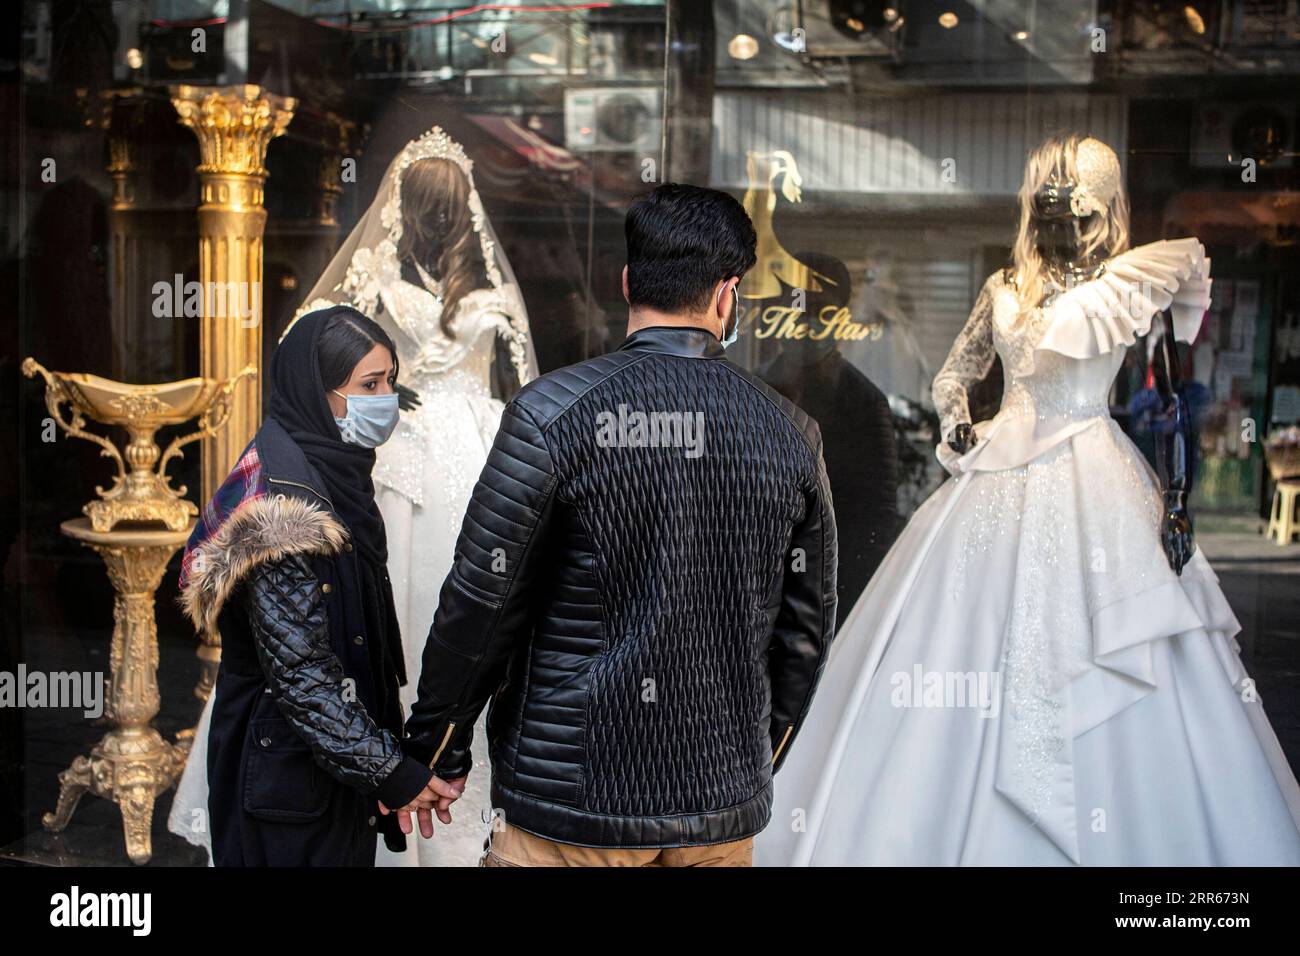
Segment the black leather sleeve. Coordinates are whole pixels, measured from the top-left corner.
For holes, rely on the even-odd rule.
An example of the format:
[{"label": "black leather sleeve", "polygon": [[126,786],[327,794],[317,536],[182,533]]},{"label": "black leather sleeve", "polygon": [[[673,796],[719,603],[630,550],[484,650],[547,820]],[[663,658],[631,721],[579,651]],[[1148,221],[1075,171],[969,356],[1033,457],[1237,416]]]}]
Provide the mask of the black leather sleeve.
[{"label": "black leather sleeve", "polygon": [[806,516],[794,532],[784,574],[781,606],[776,620],[768,656],[772,701],[770,730],[773,753],[773,772],[779,769],[791,747],[810,703],[835,631],[837,607],[837,535],[830,489],[819,439],[815,456],[815,473],[811,478]]},{"label": "black leather sleeve", "polygon": [[317,763],[340,782],[377,797],[392,809],[406,805],[429,783],[427,768],[405,756],[393,734],[378,727],[360,702],[347,692],[342,664],[330,648],[326,604],[306,556],[292,555],[256,566],[246,579],[245,602],[259,660],[275,703],[294,730],[310,747]]},{"label": "black leather sleeve", "polygon": [[531,589],[543,549],[556,483],[555,468],[542,433],[527,410],[514,401],[504,411],[501,425],[469,504],[456,547],[452,569],[441,588],[440,601],[424,648],[416,702],[407,723],[406,751],[447,780],[465,775],[471,768],[470,746],[476,717],[503,680],[511,652],[529,637],[530,611],[535,599]]}]

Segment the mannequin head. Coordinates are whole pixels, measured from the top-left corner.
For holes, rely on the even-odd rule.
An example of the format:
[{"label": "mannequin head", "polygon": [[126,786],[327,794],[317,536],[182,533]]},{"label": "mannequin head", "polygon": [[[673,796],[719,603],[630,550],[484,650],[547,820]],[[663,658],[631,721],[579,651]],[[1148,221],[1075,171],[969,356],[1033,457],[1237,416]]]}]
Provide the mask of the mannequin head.
[{"label": "mannequin head", "polygon": [[470,187],[465,175],[453,161],[441,158],[426,158],[413,163],[403,174],[401,183],[402,231],[397,250],[399,259],[417,266],[442,284],[441,327],[448,336],[452,335],[450,324],[457,306],[465,295],[486,284],[480,244],[474,229],[469,203]]},{"label": "mannequin head", "polygon": [[1019,195],[1020,225],[1013,252],[1015,284],[1024,310],[1040,303],[1049,285],[1061,286],[1093,277],[1099,264],[1128,248],[1129,211],[1117,157],[1109,147],[1093,138],[1072,134],[1048,138],[1029,157]]}]

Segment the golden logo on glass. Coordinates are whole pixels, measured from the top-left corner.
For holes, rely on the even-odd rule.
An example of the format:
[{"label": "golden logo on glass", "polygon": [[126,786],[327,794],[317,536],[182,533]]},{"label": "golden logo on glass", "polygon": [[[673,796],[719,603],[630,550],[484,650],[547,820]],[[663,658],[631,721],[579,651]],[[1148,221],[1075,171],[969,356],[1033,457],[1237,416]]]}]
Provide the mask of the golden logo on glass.
[{"label": "golden logo on glass", "polygon": [[754,337],[760,339],[785,339],[818,341],[829,338],[841,341],[878,341],[883,335],[884,323],[861,323],[854,321],[847,306],[827,305],[808,321],[805,311],[782,305],[772,305],[763,309],[758,318]]},{"label": "golden logo on glass", "polygon": [[775,150],[770,152],[752,151],[747,152],[747,170],[748,186],[742,205],[752,221],[757,235],[756,263],[740,284],[741,297],[749,299],[783,298],[786,288],[820,291],[808,268],[783,247],[774,232],[773,215],[777,205],[776,183],[780,178],[780,194],[791,204],[802,202],[801,178],[794,156],[787,150]]}]

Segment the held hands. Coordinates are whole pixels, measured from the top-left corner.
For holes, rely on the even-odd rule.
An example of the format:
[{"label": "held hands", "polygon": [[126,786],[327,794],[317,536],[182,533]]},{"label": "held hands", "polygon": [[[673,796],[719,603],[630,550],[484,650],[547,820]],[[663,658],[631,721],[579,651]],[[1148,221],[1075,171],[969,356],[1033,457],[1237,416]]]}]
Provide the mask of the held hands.
[{"label": "held hands", "polygon": [[962,423],[955,426],[953,433],[948,442],[949,446],[960,455],[966,454],[970,449],[974,447],[978,440],[971,423]]},{"label": "held hands", "polygon": [[431,773],[431,778],[423,791],[404,807],[392,811],[381,802],[379,806],[382,814],[397,813],[401,832],[409,835],[413,830],[411,812],[416,813],[422,837],[429,839],[435,834],[432,819],[434,813],[443,824],[449,824],[453,821],[448,808],[463,794],[467,776],[447,781]]},{"label": "held hands", "polygon": [[1171,491],[1165,493],[1160,535],[1162,545],[1172,570],[1179,575],[1184,567],[1190,562],[1195,549],[1194,533],[1191,520],[1186,508],[1185,498],[1182,492]]}]

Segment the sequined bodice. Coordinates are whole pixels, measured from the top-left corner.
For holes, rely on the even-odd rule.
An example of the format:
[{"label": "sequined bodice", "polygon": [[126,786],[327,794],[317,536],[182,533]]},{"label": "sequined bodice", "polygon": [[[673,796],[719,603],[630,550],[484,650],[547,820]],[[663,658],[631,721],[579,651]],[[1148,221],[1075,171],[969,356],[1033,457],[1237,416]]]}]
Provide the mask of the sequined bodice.
[{"label": "sequined bodice", "polygon": [[378,318],[389,330],[397,346],[402,382],[424,397],[439,394],[467,395],[486,398],[491,396],[490,379],[496,332],[508,327],[484,289],[466,296],[456,311],[451,336],[441,326],[442,300],[425,289],[405,281],[396,281],[380,292],[384,308]]},{"label": "sequined bodice", "polygon": [[490,384],[495,338],[489,326],[480,325],[469,331],[474,337],[458,363],[444,370],[416,369],[409,375],[403,375],[407,385],[423,396],[435,394],[450,393],[487,398],[491,396]]},{"label": "sequined bodice", "polygon": [[1036,351],[1046,326],[1044,308],[1038,308],[1026,316],[1019,316],[1017,300],[1009,290],[1002,290],[993,304],[992,337],[994,346],[1002,361],[1004,372],[1003,410],[1031,415],[1039,421],[1079,420],[1109,415],[1108,397],[1115,374],[1122,363],[1124,350],[1120,349],[1090,359],[1078,360],[1049,351]]}]

